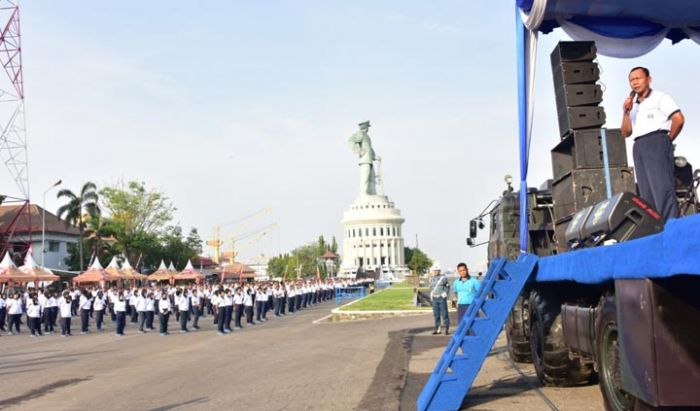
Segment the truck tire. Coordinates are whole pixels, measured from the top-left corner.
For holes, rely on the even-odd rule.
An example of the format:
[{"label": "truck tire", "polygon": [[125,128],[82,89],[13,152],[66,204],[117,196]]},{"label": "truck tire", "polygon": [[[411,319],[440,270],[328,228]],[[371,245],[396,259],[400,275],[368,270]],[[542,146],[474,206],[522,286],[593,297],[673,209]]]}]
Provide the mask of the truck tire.
[{"label": "truck tire", "polygon": [[569,386],[585,384],[595,379],[595,374],[592,366],[588,363],[584,363],[575,357],[571,358],[569,349],[565,342],[561,318],[561,301],[554,292],[548,292],[536,289],[531,292],[529,300],[530,320],[531,327],[530,344],[533,362],[538,378],[544,385],[557,386]]},{"label": "truck tire", "polygon": [[532,363],[532,358],[529,335],[530,335],[529,322],[528,295],[521,294],[517,299],[513,308],[507,319],[505,329],[506,329],[507,345],[511,359],[516,362],[527,363]]},{"label": "truck tire", "polygon": [[599,385],[603,397],[605,409],[609,411],[630,411],[635,409],[636,398],[622,389],[622,379],[619,358],[619,341],[615,300],[613,294],[605,294],[600,300],[595,322],[596,338],[596,355],[599,373]]}]

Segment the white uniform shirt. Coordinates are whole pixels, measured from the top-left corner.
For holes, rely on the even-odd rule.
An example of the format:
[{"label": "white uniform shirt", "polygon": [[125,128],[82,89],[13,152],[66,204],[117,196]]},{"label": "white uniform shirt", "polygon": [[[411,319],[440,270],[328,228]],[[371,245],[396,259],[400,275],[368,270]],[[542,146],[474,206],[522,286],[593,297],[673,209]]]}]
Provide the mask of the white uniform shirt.
[{"label": "white uniform shirt", "polygon": [[90,298],[86,298],[85,296],[81,294],[79,304],[79,308],[83,310],[90,310],[92,306],[92,302]]},{"label": "white uniform shirt", "polygon": [[106,304],[106,297],[104,296],[101,298],[97,296],[94,297],[93,305],[93,309],[97,311],[100,311],[104,309]]},{"label": "white uniform shirt", "polygon": [[146,298],[142,296],[138,296],[136,299],[134,306],[135,306],[137,311],[146,311]]},{"label": "white uniform shirt", "polygon": [[167,298],[165,299],[160,299],[159,302],[158,306],[159,312],[160,314],[164,314],[169,313],[171,306],[170,302]]},{"label": "white uniform shirt", "polygon": [[71,310],[72,302],[68,300],[67,302],[65,298],[60,298],[58,301],[58,305],[60,313],[61,318],[71,318],[72,314]]},{"label": "white uniform shirt", "polygon": [[127,301],[125,300],[120,300],[119,297],[116,297],[113,304],[114,304],[114,311],[117,312],[126,312],[126,307]]},{"label": "white uniform shirt", "polygon": [[631,137],[636,138],[658,130],[662,130],[666,131],[670,130],[670,117],[680,109],[675,102],[669,95],[657,90],[650,90],[648,96],[640,104],[636,98],[629,116],[632,124],[632,132]]},{"label": "white uniform shirt", "polygon": [[41,306],[38,300],[36,305],[32,299],[28,299],[27,302],[27,316],[33,318],[37,318],[41,317]]},{"label": "white uniform shirt", "polygon": [[146,298],[145,301],[145,311],[150,312],[154,312],[155,310],[155,299],[151,298]]},{"label": "white uniform shirt", "polygon": [[244,300],[244,298],[243,294],[239,294],[237,293],[233,295],[233,304],[238,305],[239,305],[243,304]]},{"label": "white uniform shirt", "polygon": [[246,294],[243,299],[245,307],[246,306],[252,306],[253,304],[252,296],[250,294]]},{"label": "white uniform shirt", "polygon": [[190,302],[189,298],[185,295],[183,295],[179,297],[179,298],[176,302],[180,311],[189,311],[190,307]]}]

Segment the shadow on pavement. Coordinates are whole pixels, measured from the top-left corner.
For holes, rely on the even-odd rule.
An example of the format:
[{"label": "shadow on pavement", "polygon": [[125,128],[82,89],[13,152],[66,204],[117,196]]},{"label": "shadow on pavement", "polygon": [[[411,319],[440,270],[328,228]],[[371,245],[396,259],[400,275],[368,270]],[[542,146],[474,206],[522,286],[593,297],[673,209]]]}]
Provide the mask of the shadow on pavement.
[{"label": "shadow on pavement", "polygon": [[200,404],[204,404],[209,401],[208,397],[200,397],[191,400],[172,404],[154,408],[148,410],[151,411],[166,411],[181,407],[192,405]]}]

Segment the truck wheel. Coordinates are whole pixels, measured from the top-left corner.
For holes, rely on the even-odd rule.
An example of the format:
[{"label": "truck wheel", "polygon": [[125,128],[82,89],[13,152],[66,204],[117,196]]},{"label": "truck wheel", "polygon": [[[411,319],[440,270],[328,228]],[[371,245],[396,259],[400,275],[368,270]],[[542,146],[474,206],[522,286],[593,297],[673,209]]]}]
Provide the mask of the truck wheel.
[{"label": "truck wheel", "polygon": [[609,411],[629,411],[635,409],[635,398],[630,394],[622,390],[622,379],[620,367],[619,339],[614,295],[606,294],[601,298],[595,326],[596,332],[596,350],[599,375],[599,384],[604,401],[605,409]]},{"label": "truck wheel", "polygon": [[529,304],[531,329],[530,344],[533,362],[539,380],[545,385],[558,386],[568,386],[586,384],[596,377],[590,364],[584,363],[577,358],[571,358],[568,347],[565,342],[561,320],[561,300],[553,293],[547,293],[540,290],[533,290],[530,295]]},{"label": "truck wheel", "polygon": [[506,322],[506,333],[508,350],[511,358],[514,361],[524,363],[532,363],[532,356],[530,346],[529,333],[530,335],[529,324],[528,296],[520,294]]}]

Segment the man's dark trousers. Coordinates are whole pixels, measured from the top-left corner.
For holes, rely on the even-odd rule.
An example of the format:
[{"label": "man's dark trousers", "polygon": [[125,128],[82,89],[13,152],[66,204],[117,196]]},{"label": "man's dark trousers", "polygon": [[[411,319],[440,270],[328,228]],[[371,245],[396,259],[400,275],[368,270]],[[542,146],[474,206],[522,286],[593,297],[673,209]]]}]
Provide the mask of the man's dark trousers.
[{"label": "man's dark trousers", "polygon": [[635,139],[633,150],[633,154],[636,178],[640,197],[648,202],[661,214],[665,221],[671,218],[677,218],[679,214],[675,191],[674,164],[674,156],[672,144],[668,136],[668,132],[663,130],[646,134]]}]

